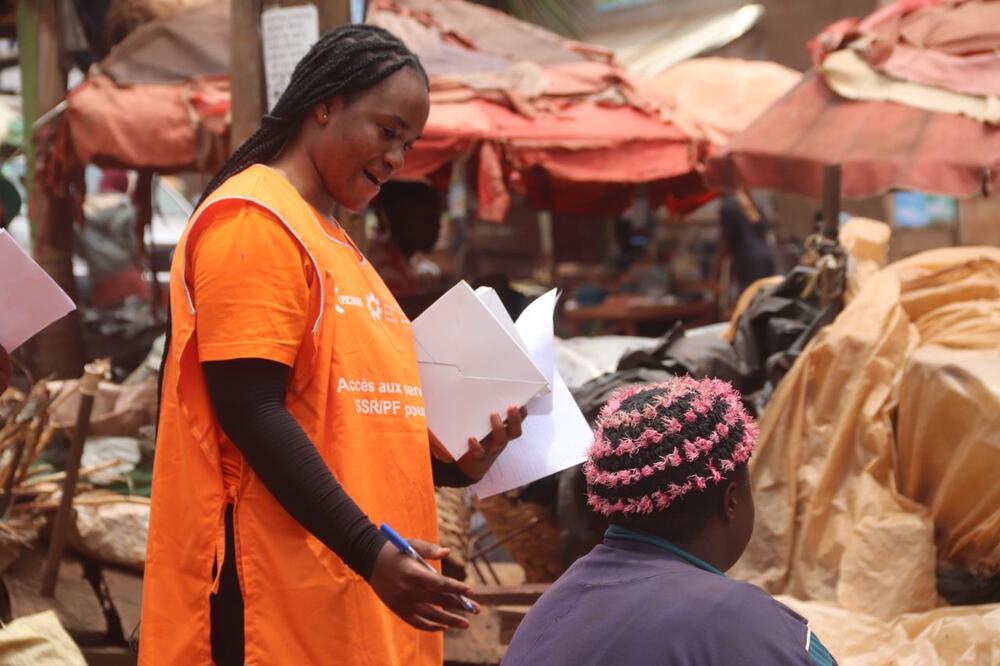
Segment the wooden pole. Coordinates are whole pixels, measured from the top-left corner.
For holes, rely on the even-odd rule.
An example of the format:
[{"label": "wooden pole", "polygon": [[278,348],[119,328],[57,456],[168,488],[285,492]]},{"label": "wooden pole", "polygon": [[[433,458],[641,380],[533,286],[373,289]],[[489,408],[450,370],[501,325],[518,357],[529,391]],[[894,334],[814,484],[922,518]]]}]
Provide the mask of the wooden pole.
[{"label": "wooden pole", "polygon": [[48,555],[43,573],[41,591],[42,596],[53,597],[62,557],[69,534],[73,517],[73,501],[78,480],[84,444],[88,434],[92,410],[101,380],[109,370],[109,364],[106,360],[87,364],[79,387],[81,398],[65,471],[66,475],[63,486],[61,501],[53,523]]},{"label": "wooden pole", "polygon": [[319,12],[320,32],[321,35],[339,26],[350,24],[351,20],[351,4],[349,0],[317,0]]},{"label": "wooden pole", "polygon": [[231,154],[256,130],[264,113],[265,89],[260,22],[263,0],[230,0],[231,5],[230,16],[231,25],[230,52],[231,120],[229,149]]},{"label": "wooden pole", "polygon": [[[66,73],[62,67],[59,38],[59,3],[55,0],[21,0],[18,4],[17,24],[19,51],[21,63],[23,117],[25,128],[26,178],[28,188],[28,214],[31,224],[35,259],[71,298],[78,300],[72,261],[74,241],[72,205],[68,197],[54,196],[38,184],[37,177],[39,173],[32,129],[34,122],[64,99],[66,92]],[[31,341],[30,351],[35,372],[41,376],[53,374],[62,378],[79,376],[83,365],[83,338],[79,313],[75,311],[45,329]]]},{"label": "wooden pole", "polygon": [[821,235],[834,241],[838,238],[839,220],[841,208],[841,167],[838,163],[824,166],[823,179],[823,188],[822,195],[823,199]]},{"label": "wooden pole", "polygon": [[[306,4],[303,0],[230,0],[231,41],[230,45],[231,71],[231,107],[230,152],[235,151],[258,127],[262,116],[266,111],[266,93],[260,24],[261,13],[265,8],[279,6],[294,6]],[[313,3],[318,7],[320,35],[350,21],[350,0],[319,0]]]}]

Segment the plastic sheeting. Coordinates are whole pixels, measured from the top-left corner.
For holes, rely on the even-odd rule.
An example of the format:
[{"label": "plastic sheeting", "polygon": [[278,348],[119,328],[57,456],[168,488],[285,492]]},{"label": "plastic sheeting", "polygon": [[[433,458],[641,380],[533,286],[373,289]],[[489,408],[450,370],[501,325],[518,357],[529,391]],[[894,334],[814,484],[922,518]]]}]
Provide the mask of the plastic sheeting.
[{"label": "plastic sheeting", "polygon": [[660,343],[659,339],[655,338],[624,336],[594,336],[592,337],[577,337],[566,339],[557,339],[555,347],[556,364],[560,374],[564,379],[570,389],[575,389],[604,374],[615,371],[621,357],[634,351],[652,349]]},{"label": "plastic sheeting", "polygon": [[[67,162],[149,169],[167,173],[195,169],[215,169],[226,154],[225,139],[228,128],[229,98],[229,80],[221,78],[206,78],[180,84],[154,84],[117,87],[109,78],[96,74],[74,89],[67,97],[66,123],[60,126],[60,131],[67,132],[74,152],[72,156],[59,152],[57,156]],[[61,183],[50,181],[55,187]]]},{"label": "plastic sheeting", "polygon": [[996,124],[1000,119],[1000,110],[995,97],[985,97],[958,92],[946,88],[895,78],[885,74],[872,67],[859,52],[853,49],[843,49],[830,54],[820,67],[827,83],[837,94],[848,99],[871,101],[886,101],[932,112],[964,115],[976,121]]},{"label": "plastic sheeting", "polygon": [[[862,269],[851,273],[850,301],[835,321],[818,333],[780,384],[761,419],[761,436],[751,464],[758,519],[752,541],[733,573],[763,586],[770,592],[826,602],[888,620],[905,613],[930,611],[939,603],[934,578],[938,559],[989,574],[998,571],[997,522],[1000,518],[1000,489],[989,472],[995,468],[1000,417],[995,349],[1000,348],[1000,248],[948,248],[920,254],[872,274]],[[866,248],[869,257],[879,255],[876,236],[867,243],[854,239],[849,247]],[[862,663],[918,663],[911,661]]]},{"label": "plastic sheeting", "polygon": [[671,120],[692,137],[706,140],[718,146],[725,145],[733,136],[747,127],[758,116],[801,81],[802,74],[777,63],[719,58],[695,58],[680,63],[645,83],[647,89],[664,100],[672,110]]},{"label": "plastic sheeting", "polygon": [[[901,381],[899,413],[907,417],[900,419],[897,434],[898,463],[897,474],[900,491],[929,509],[937,532],[938,558],[948,565],[988,576],[1000,571],[1000,484],[996,479],[996,470],[1000,468],[1000,349],[958,350],[929,344],[918,349],[909,360]],[[994,326],[1000,321],[995,310]]]},{"label": "plastic sheeting", "polygon": [[1000,662],[1000,605],[944,608],[922,613],[906,614],[888,622],[871,616],[816,602],[805,602],[789,597],[778,597],[781,601],[810,620],[810,625],[842,666],[991,666]]},{"label": "plastic sheeting", "polygon": [[230,2],[188,2],[177,3],[174,12],[140,26],[126,36],[99,65],[101,71],[120,85],[151,83],[162,84],[184,82],[203,77],[228,75],[230,62]]},{"label": "plastic sheeting", "polygon": [[53,611],[46,611],[41,613],[19,618],[5,625],[0,631],[0,662],[7,666],[35,666],[43,664],[59,664],[63,666],[87,666],[84,656],[61,624]]},{"label": "plastic sheeting", "polygon": [[144,569],[150,509],[149,503],[138,500],[133,501],[102,491],[84,494],[79,497],[99,501],[79,502],[74,507],[76,515],[75,530],[70,537],[70,542],[74,549],[95,560],[126,567],[140,572]]},{"label": "plastic sheeting", "polygon": [[833,51],[846,48],[856,49],[870,66],[894,80],[912,82],[969,95],[994,96],[1000,93],[1000,77],[998,73],[1000,37],[1000,5],[990,0],[900,0],[879,9],[861,21],[850,19],[839,21],[822,32],[809,45],[817,65]]}]

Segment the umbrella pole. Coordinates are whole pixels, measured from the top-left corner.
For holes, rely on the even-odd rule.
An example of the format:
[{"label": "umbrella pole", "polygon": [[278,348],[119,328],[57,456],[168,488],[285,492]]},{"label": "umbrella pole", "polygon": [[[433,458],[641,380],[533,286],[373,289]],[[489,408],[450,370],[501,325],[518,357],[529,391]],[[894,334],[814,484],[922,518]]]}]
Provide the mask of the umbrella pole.
[{"label": "umbrella pole", "polygon": [[835,241],[838,237],[839,218],[841,207],[841,166],[837,164],[829,164],[824,166],[823,177],[822,206],[822,220],[821,235]]}]

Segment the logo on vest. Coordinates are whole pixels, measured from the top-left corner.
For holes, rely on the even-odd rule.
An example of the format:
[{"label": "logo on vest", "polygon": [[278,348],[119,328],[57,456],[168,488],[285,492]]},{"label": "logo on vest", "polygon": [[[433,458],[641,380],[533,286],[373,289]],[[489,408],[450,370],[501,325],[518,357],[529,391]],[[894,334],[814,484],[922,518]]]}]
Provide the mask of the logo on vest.
[{"label": "logo on vest", "polygon": [[335,311],[339,314],[344,314],[345,310],[341,306],[339,303],[340,298],[339,291],[339,287],[335,286],[335,294],[334,307]]},{"label": "logo on vest", "polygon": [[382,308],[381,303],[377,296],[374,293],[370,292],[367,297],[367,306],[370,314],[373,320],[381,320],[382,314]]},{"label": "logo on vest", "polygon": [[361,298],[356,296],[341,294],[339,288],[335,286],[335,311],[339,314],[343,314],[345,311],[344,306],[363,308],[365,304]]}]

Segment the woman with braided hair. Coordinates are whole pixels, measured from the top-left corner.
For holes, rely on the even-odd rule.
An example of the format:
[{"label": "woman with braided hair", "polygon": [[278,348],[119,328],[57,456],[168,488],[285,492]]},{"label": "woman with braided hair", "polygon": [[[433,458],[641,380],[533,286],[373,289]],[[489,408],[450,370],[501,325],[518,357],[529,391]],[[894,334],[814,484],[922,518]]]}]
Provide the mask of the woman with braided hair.
[{"label": "woman with braided hair", "polygon": [[682,377],[662,384],[624,388],[612,396],[599,413],[594,440],[584,468],[589,506],[610,522],[604,542],[576,562],[538,601],[519,626],[503,662],[505,666],[546,664],[552,666],[696,664],[708,666],[765,665],[831,666],[835,662],[804,619],[755,586],[729,579],[722,573],[738,561],[753,532],[754,509],[747,465],[759,431],[734,389],[723,380]]},{"label": "woman with braided hair", "polygon": [[288,88],[254,134],[237,150],[208,187],[176,250],[171,277],[171,323],[163,367],[140,642],[141,664],[441,664],[443,628],[467,626],[458,597],[468,586],[426,570],[388,544],[374,524],[386,522],[408,538],[424,559],[439,560],[448,552],[438,546],[433,485],[466,485],[481,477],[510,440],[520,436],[521,413],[491,414],[492,433],[484,442],[470,441],[470,453],[454,464],[432,460],[410,323],[373,268],[332,216],[336,205],[362,210],[399,167],[425,124],[429,110],[428,79],[418,60],[398,39],[380,28],[350,25],[325,35],[294,69]]}]

